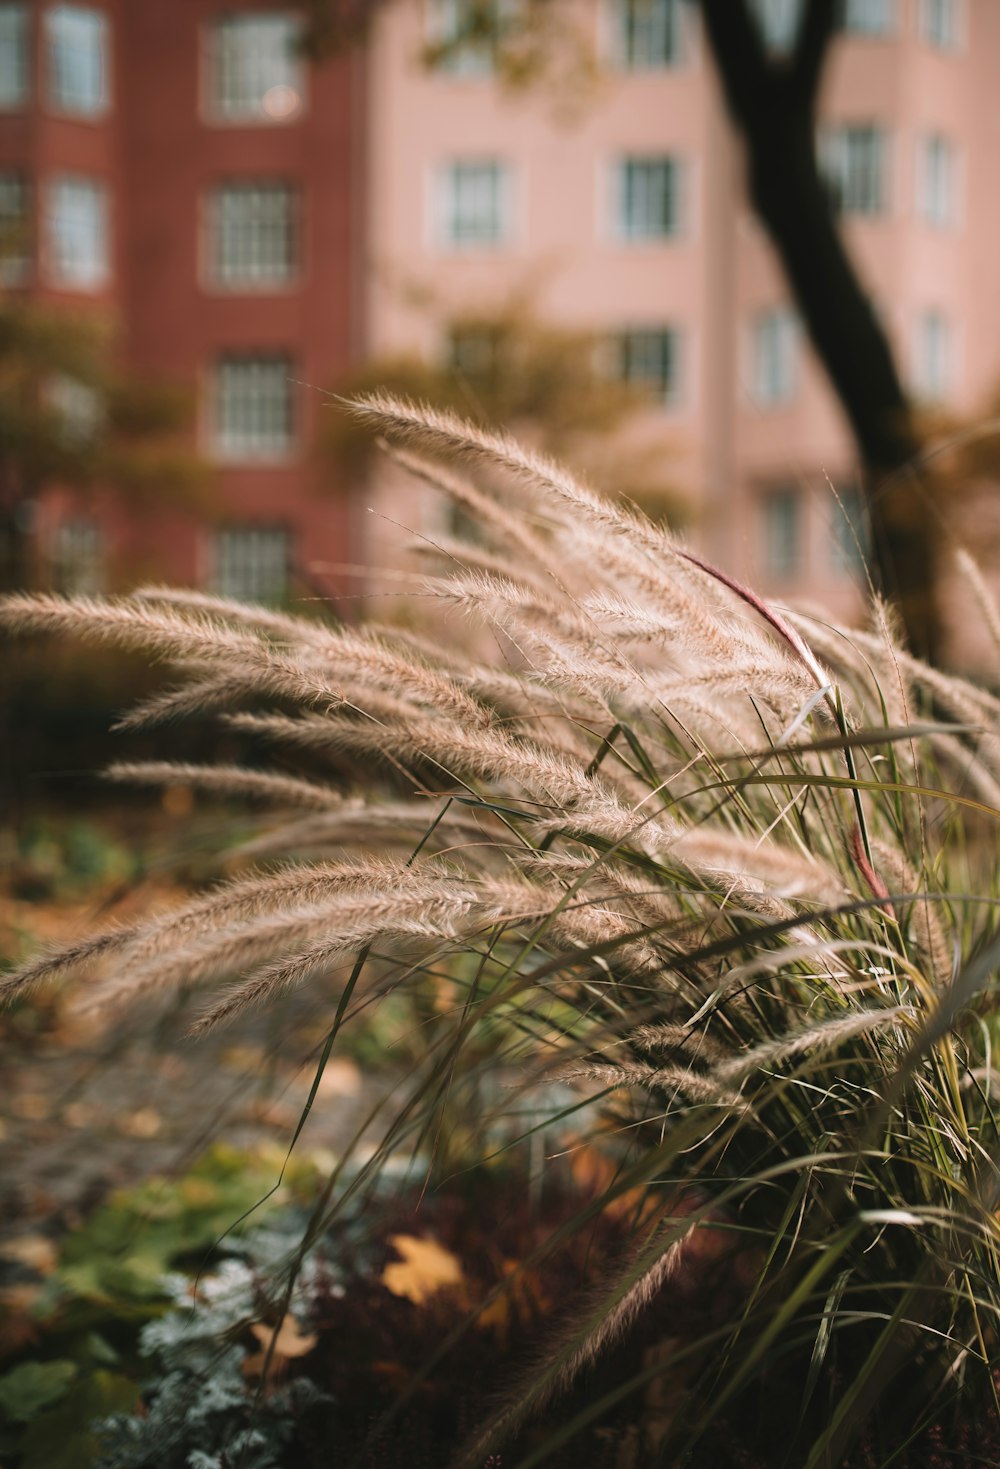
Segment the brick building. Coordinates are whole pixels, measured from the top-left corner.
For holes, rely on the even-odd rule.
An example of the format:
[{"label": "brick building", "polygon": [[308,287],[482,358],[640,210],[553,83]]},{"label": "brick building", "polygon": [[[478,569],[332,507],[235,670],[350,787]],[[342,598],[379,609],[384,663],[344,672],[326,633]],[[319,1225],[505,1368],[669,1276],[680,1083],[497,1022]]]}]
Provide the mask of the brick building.
[{"label": "brick building", "polygon": [[[0,202],[8,227],[23,218],[28,246],[4,262],[5,286],[74,310],[107,312],[118,325],[121,356],[136,375],[188,384],[197,398],[197,448],[214,466],[211,519],[200,525],[182,515],[128,516],[51,488],[41,502],[35,525],[39,558],[66,584],[95,587],[150,574],[252,597],[279,601],[294,588],[329,593],[335,582],[307,572],[308,563],[342,562],[350,537],[350,497],[323,464],[314,444],[324,404],[317,388],[330,383],[358,353],[362,324],[355,312],[359,242],[361,69],[351,56],[311,65],[299,50],[301,23],[294,13],[245,3],[233,11],[209,0],[100,0],[99,5],[34,2],[0,4]],[[60,383],[69,412],[89,412],[83,393]]]}]

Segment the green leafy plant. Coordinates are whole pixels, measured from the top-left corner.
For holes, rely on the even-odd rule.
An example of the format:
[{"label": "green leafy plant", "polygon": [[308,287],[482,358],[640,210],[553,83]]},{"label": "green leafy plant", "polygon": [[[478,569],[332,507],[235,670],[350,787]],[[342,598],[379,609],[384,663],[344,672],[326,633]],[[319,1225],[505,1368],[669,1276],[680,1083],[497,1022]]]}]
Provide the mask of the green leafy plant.
[{"label": "green leafy plant", "polygon": [[[596,1199],[583,1198],[577,1226],[614,1207],[633,1220],[626,1245],[580,1284],[496,1410],[486,1408],[453,1462],[478,1469],[496,1451],[539,1464],[615,1405],[632,1398],[642,1462],[712,1464],[781,1461],[813,1469],[845,1463],[905,1464],[910,1440],[995,1413],[992,1370],[999,1299],[995,1107],[996,821],[1000,813],[1000,700],[917,662],[896,643],[887,609],[875,603],[868,630],[842,630],[817,617],[777,612],[638,515],[603,500],[542,456],[443,414],[379,396],[357,406],[401,458],[476,524],[476,537],[460,552],[449,540],[433,588],[453,620],[438,641],[389,627],[334,628],[201,595],[151,588],[112,602],[9,597],[2,614],[10,627],[114,641],[168,659],[187,682],[145,702],[133,723],[203,711],[280,749],[281,770],[136,764],[116,768],[118,779],[259,794],[299,810],[254,851],[276,861],[175,911],[30,962],[6,982],[8,995],[58,975],[87,974],[82,1003],[112,1013],[181,985],[214,986],[193,1028],[199,1033],[300,983],[333,1011],[320,1071],[348,1019],[402,988],[428,986],[441,997],[425,1062],[366,1169],[335,1172],[319,1192],[302,1250],[361,1198],[361,1186],[404,1147],[447,1159],[440,1129],[489,1075],[574,1086],[574,1100],[553,1105],[574,1149],[596,1130],[608,1169]],[[642,1338],[644,1353],[588,1402],[572,1394]],[[475,618],[473,651],[462,651],[456,626]],[[504,656],[483,657],[483,625]],[[347,774],[361,787],[358,800],[339,790]],[[510,1089],[490,1105],[511,1112]]]}]

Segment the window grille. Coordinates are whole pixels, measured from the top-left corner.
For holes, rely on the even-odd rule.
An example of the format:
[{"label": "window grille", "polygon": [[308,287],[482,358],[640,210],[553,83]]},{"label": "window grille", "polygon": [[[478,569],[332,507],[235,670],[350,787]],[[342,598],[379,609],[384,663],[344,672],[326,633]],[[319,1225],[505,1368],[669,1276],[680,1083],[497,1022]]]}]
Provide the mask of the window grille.
[{"label": "window grille", "polygon": [[446,244],[453,247],[486,246],[503,244],[511,235],[509,174],[506,165],[496,160],[462,160],[447,164],[442,173],[443,196],[443,236]]},{"label": "window grille", "polygon": [[30,274],[31,257],[29,206],[29,190],[26,178],[15,170],[1,170],[0,175],[0,285],[9,286],[22,284]]},{"label": "window grille", "polygon": [[887,35],[891,32],[893,23],[892,0],[840,0],[837,18],[840,28],[850,34],[873,36]]},{"label": "window grille", "polygon": [[803,532],[802,499],[799,491],[793,487],[769,491],[763,496],[762,507],[763,547],[765,575],[770,579],[780,581],[789,580],[801,571]]},{"label": "window grille", "polygon": [[286,355],[228,355],[219,360],[216,367],[215,442],[218,451],[224,458],[245,459],[281,457],[289,452],[293,442],[293,407],[292,360]]},{"label": "window grille", "polygon": [[919,396],[928,401],[939,401],[946,398],[952,385],[953,369],[953,334],[950,320],[940,309],[932,308],[923,312],[918,320],[917,341],[916,386]]},{"label": "window grille", "polygon": [[286,528],[278,526],[235,526],[220,530],[215,534],[213,548],[213,587],[220,595],[254,603],[280,604],[288,600],[291,536]]},{"label": "window grille", "polygon": [[617,223],[619,237],[631,241],[666,239],[680,233],[680,165],[677,159],[667,156],[652,157],[626,157],[617,166]]},{"label": "window grille", "polygon": [[295,276],[298,263],[298,198],[296,190],[284,183],[227,183],[216,189],[212,197],[211,217],[212,277],[217,284],[233,287],[249,287],[285,284]]},{"label": "window grille", "polygon": [[647,390],[666,406],[676,405],[680,395],[680,334],[674,327],[657,328],[628,328],[619,333],[614,342],[616,375],[624,381]]},{"label": "window grille", "polygon": [[918,207],[921,217],[929,223],[942,228],[954,223],[955,209],[955,151],[949,140],[939,133],[921,139],[919,146]]},{"label": "window grille", "polygon": [[614,14],[617,60],[625,70],[645,70],[676,66],[683,60],[682,0],[616,0]]},{"label": "window grille", "polygon": [[885,212],[887,206],[886,173],[887,141],[883,129],[876,124],[848,124],[827,130],[820,140],[820,163],[836,207],[842,212],[875,217]]},{"label": "window grille", "polygon": [[109,102],[108,19],[101,11],[67,4],[54,6],[46,15],[48,54],[49,96],[53,106],[62,112],[85,116],[97,115],[105,110]]},{"label": "window grille", "polygon": [[107,192],[103,184],[93,180],[67,175],[52,181],[48,197],[49,211],[48,245],[50,273],[57,283],[88,290],[102,286],[109,274],[108,219]]},{"label": "window grille", "polygon": [[107,552],[104,532],[97,522],[84,516],[63,520],[56,528],[52,544],[53,575],[56,589],[65,595],[98,595],[106,591],[106,574]]},{"label": "window grille", "polygon": [[772,407],[787,403],[793,398],[797,384],[798,370],[799,328],[795,314],[786,307],[777,307],[759,313],[751,325],[751,396],[759,407]]},{"label": "window grille", "polygon": [[27,102],[30,92],[29,24],[28,7],[24,4],[0,4],[0,108],[16,108]]},{"label": "window grille", "polygon": [[210,33],[210,111],[218,119],[230,121],[285,122],[295,117],[302,108],[305,86],[304,64],[301,49],[301,25],[296,17],[283,13],[254,12],[227,16],[215,23]]}]

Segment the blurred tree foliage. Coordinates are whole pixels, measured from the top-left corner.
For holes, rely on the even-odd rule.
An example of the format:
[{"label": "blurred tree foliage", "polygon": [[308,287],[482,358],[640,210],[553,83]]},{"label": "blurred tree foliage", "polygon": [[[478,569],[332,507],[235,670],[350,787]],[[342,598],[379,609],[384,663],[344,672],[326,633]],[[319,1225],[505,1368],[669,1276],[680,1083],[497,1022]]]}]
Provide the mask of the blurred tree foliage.
[{"label": "blurred tree foliage", "polygon": [[[681,524],[691,513],[669,472],[682,448],[667,419],[660,425],[654,417],[664,404],[650,389],[622,380],[618,372],[616,340],[541,322],[526,302],[515,302],[497,311],[466,314],[451,320],[443,334],[447,349],[434,361],[414,353],[371,360],[334,386],[342,397],[382,390],[456,412],[485,426],[500,427],[571,464],[643,506],[647,513]],[[364,472],[374,449],[369,428],[348,415],[330,414],[324,449],[344,474]]]},{"label": "blurred tree foliage", "polygon": [[179,388],[138,380],[117,363],[112,332],[106,321],[18,295],[0,295],[0,588],[31,586],[37,579],[32,529],[36,504],[45,488],[57,485],[85,495],[106,492],[119,496],[133,512],[164,507],[203,508],[208,494],[208,472],[180,438],[194,411],[190,394]]}]

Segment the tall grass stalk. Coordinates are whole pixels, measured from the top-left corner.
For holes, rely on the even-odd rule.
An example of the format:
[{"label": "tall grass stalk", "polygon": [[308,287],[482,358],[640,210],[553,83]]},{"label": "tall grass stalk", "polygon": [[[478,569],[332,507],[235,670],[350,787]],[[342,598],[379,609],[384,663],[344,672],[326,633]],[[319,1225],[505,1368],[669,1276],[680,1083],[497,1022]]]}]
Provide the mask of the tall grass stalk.
[{"label": "tall grass stalk", "polygon": [[[874,605],[867,630],[847,631],[815,616],[778,611],[700,562],[664,530],[578,484],[560,468],[505,438],[403,402],[376,397],[354,405],[411,471],[456,504],[471,540],[447,539],[427,584],[441,608],[437,637],[386,626],[334,627],[194,593],[150,587],[116,600],[8,596],[1,617],[10,630],[112,641],[165,661],[181,678],[123,721],[134,728],[201,714],[273,745],[274,768],[116,765],[112,778],[249,796],[288,811],[247,853],[264,865],[175,911],[35,959],[3,982],[8,998],[43,980],[78,975],[81,1004],[113,1014],[178,986],[204,987],[199,1033],[300,984],[339,994],[324,1057],[347,1018],[393,988],[434,982],[438,1004],[428,1065],[372,1166],[403,1136],[440,1152],[456,1104],[488,1074],[517,1066],[526,1086],[558,1079],[599,1110],[613,1180],[589,1210],[632,1202],[635,1233],[621,1260],[586,1284],[455,1462],[477,1467],[641,1327],[667,1340],[608,1396],[641,1398],[654,1376],[680,1384],[673,1412],[645,1436],[642,1462],[694,1462],[724,1422],[778,1462],[818,1468],[844,1462],[859,1435],[886,1465],[916,1424],[990,1409],[1000,1301],[996,1100],[997,822],[1000,817],[1000,701],[986,691],[921,665],[896,644],[886,608]],[[703,1324],[671,1334],[672,1291],[703,1291]],[[315,1230],[358,1189],[336,1172],[317,1208]],[[581,1411],[531,1453],[532,1463],[608,1404]]]}]

